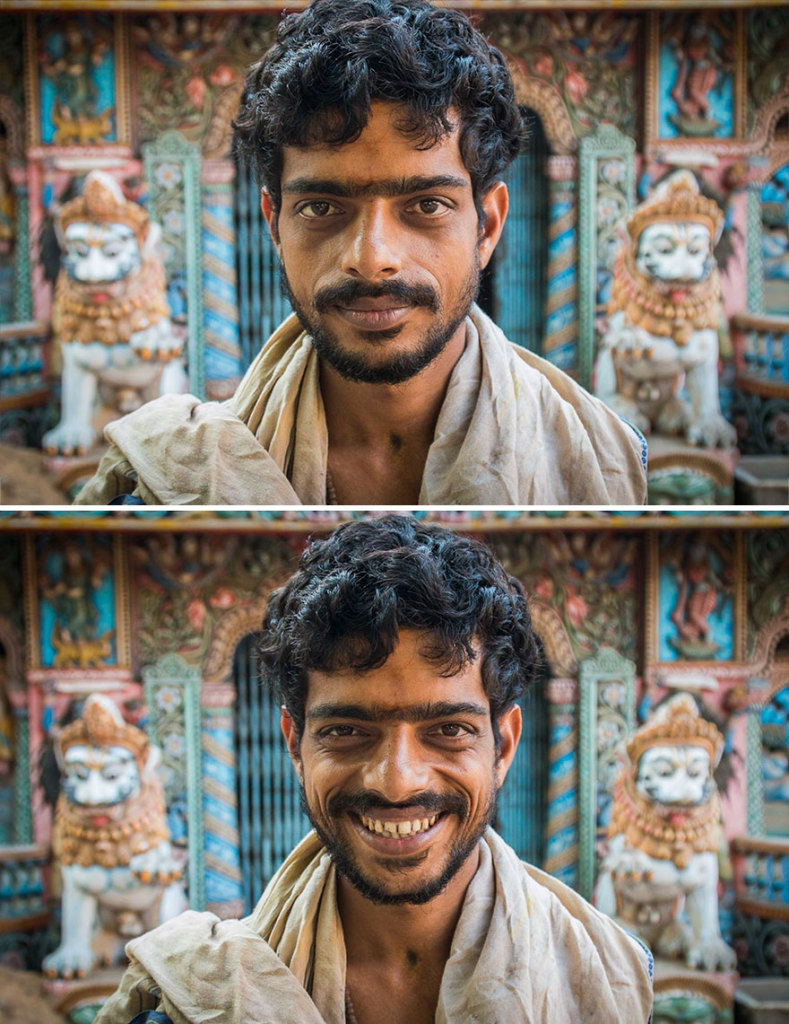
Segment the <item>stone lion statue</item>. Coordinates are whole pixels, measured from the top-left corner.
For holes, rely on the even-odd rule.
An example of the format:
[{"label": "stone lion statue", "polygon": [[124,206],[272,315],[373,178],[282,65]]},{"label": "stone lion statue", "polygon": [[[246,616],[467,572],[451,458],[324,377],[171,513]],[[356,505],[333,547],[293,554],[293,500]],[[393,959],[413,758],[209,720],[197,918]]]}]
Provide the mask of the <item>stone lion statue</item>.
[{"label": "stone lion statue", "polygon": [[172,854],[166,822],[163,789],[155,773],[159,760],[158,750],[150,745],[144,730],[125,723],[115,703],[103,695],[90,695],[81,718],[62,729],[54,747],[62,775],[53,834],[53,852],[62,869],[62,940],[58,948],[43,960],[43,970],[49,977],[83,977],[96,965],[122,961],[124,943],[185,909],[185,896],[177,881],[182,870]]},{"label": "stone lion statue", "polygon": [[[720,276],[713,252],[722,232],[723,214],[716,202],[703,196],[693,174],[683,169],[669,176],[646,201],[639,205],[627,222],[629,241],[617,258],[609,308],[609,328],[602,341],[595,369],[594,393],[645,433],[681,434],[691,443],[707,447],[730,447],[736,442],[736,431],[721,414],[718,381],[718,334],[722,313]],[[678,395],[684,377],[689,401]]]},{"label": "stone lion statue", "polygon": [[88,452],[98,437],[94,424],[100,383],[110,395],[109,402],[119,416],[161,393],[184,391],[185,375],[180,359],[181,343],[173,331],[165,295],[165,276],[162,260],[156,252],[161,233],[142,206],[125,199],[118,183],[104,171],[89,172],[82,195],[63,205],[56,219],[56,232],[62,251],[62,263],[55,287],[52,315],[53,336],[62,361],[62,406],[60,423],[43,436],[44,450],[66,454]]},{"label": "stone lion statue", "polygon": [[723,750],[723,737],[714,724],[703,719],[691,695],[683,693],[670,698],[632,737],[626,747],[630,763],[619,776],[615,786],[608,852],[601,865],[596,895],[598,907],[644,939],[657,955],[682,957],[690,967],[706,970],[732,970],[736,962],[735,952],[721,938],[718,913],[718,853],[722,843],[720,797],[712,774]]}]

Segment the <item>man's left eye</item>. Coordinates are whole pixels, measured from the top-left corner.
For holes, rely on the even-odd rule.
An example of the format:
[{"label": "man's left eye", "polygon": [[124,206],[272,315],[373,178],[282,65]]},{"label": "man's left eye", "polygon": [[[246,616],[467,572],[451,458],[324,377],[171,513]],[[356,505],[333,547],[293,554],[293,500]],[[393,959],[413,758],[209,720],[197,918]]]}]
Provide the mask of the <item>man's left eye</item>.
[{"label": "man's left eye", "polygon": [[306,219],[318,219],[327,217],[334,213],[338,212],[338,208],[328,201],[312,201],[305,204],[298,209],[298,214]]},{"label": "man's left eye", "polygon": [[436,216],[448,212],[448,207],[446,203],[439,199],[435,198],[422,198],[411,204],[408,211],[427,216]]},{"label": "man's left eye", "polygon": [[444,723],[438,727],[437,731],[443,738],[461,738],[470,735],[470,729],[459,723]]}]

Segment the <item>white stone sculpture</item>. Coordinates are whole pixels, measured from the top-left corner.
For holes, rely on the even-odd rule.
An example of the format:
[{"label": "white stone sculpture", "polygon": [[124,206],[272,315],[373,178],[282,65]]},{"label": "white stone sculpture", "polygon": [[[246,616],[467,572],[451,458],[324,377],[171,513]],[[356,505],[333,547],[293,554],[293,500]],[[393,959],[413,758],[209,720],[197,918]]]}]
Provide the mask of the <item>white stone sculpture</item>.
[{"label": "white stone sculpture", "polygon": [[170,847],[162,785],[156,775],[159,751],[150,745],[144,731],[124,722],[114,702],[102,695],[89,696],[81,718],[64,728],[55,745],[62,776],[61,791],[57,804],[52,848],[62,871],[62,940],[58,948],[43,960],[43,970],[49,977],[83,977],[96,965],[122,961],[125,942],[187,908],[183,891],[177,880],[182,872]]},{"label": "white stone sculpture", "polygon": [[643,938],[656,955],[682,957],[689,967],[707,970],[733,970],[737,957],[721,936],[718,913],[719,854],[722,842],[720,798],[712,773],[723,750],[723,736],[714,724],[703,719],[691,695],[682,692],[661,705],[646,724],[634,733],[626,748],[630,762],[619,777],[615,786],[608,852],[601,864],[596,895],[597,906]]},{"label": "white stone sculpture", "polygon": [[[595,369],[594,393],[645,433],[681,434],[691,443],[710,448],[735,445],[736,431],[721,414],[718,371],[719,349],[718,335],[722,314],[720,277],[713,251],[723,228],[723,214],[716,202],[703,196],[693,174],[683,169],[671,175],[637,208],[627,222],[629,241],[617,258],[609,308],[609,327],[601,343]],[[689,399],[678,395],[684,381]]]},{"label": "white stone sculpture", "polygon": [[63,254],[53,302],[52,325],[62,364],[61,421],[43,436],[43,447],[47,452],[67,454],[87,452],[98,438],[94,423],[100,382],[115,392],[117,416],[136,406],[129,396],[185,391],[186,380],[180,357],[181,341],[173,332],[166,300],[164,267],[157,248],[161,233],[142,206],[126,199],[114,178],[102,171],[89,172],[81,196],[63,205],[56,218],[56,230]]}]

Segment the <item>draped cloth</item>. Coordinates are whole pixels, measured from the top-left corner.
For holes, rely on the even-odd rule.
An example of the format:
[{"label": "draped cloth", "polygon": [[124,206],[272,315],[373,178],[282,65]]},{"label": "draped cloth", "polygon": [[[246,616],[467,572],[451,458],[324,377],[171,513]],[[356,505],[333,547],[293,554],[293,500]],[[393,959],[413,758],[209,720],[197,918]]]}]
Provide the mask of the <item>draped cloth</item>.
[{"label": "draped cloth", "polygon": [[[652,1001],[651,957],[640,943],[562,883],[525,863],[490,829],[480,842],[480,865],[467,890],[442,979],[435,1024],[557,1024],[647,1024]],[[120,987],[100,1012],[95,1024],[126,1024],[142,1010],[159,1009],[179,1024],[345,1024],[346,953],[336,898],[336,875],[329,856],[313,832],[292,853],[270,883],[252,914],[244,920],[221,921],[212,914],[190,911],[126,945],[131,962]]]},{"label": "draped cloth", "polygon": [[[642,504],[646,493],[646,446],[637,432],[555,366],[508,341],[494,323],[474,305],[466,322],[466,345],[453,370],[426,460],[419,498],[419,505]],[[319,377],[319,360],[309,337],[292,315],[277,329],[251,365],[231,400],[202,403],[192,395],[165,395],[104,428],[110,446],[94,476],[76,499],[80,504],[105,504],[122,494],[133,494],[147,504],[323,505],[327,499],[328,433]]]}]

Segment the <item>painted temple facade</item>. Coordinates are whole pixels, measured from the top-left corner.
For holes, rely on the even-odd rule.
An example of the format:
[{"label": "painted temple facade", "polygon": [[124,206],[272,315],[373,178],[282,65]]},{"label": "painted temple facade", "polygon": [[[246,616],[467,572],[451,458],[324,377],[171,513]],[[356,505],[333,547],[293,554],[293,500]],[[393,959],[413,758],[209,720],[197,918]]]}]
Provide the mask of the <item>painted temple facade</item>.
[{"label": "painted temple facade", "polygon": [[[789,14],[784,4],[589,4],[589,8],[513,1],[469,4],[477,23],[506,56],[531,127],[529,143],[510,171],[511,215],[480,299],[513,341],[538,352],[590,387],[624,223],[629,213],[667,173],[688,167],[724,212],[725,228],[716,252],[723,283],[721,399],[724,413],[736,426],[741,454],[789,455],[789,178]],[[201,397],[226,398],[288,307],[279,290],[277,261],[261,216],[255,184],[231,157],[231,128],[246,68],[272,43],[280,12],[276,4],[235,0],[218,11],[195,12],[186,4],[82,5],[78,12],[9,0],[0,14],[0,352],[0,440],[35,447],[57,416],[57,362],[49,341],[52,288],[59,261],[52,221],[61,205],[78,193],[89,169],[106,169],[120,182],[128,198],[142,202],[162,229],[169,307],[185,349],[190,390]],[[671,465],[699,470],[707,483],[668,497],[702,504],[731,498],[731,468],[686,452]],[[705,97],[704,115],[694,112],[687,95],[698,87]]]},{"label": "painted temple facade", "polygon": [[[5,513],[0,532],[0,835],[0,960],[33,965],[54,943],[53,879],[50,850],[57,776],[53,774],[52,741],[92,692],[105,694],[160,747],[170,835],[182,862],[190,906],[233,917],[251,909],[269,877],[308,827],[299,809],[297,785],[279,731],[279,709],[257,681],[254,641],[270,591],[289,577],[310,536],[325,534],[340,520],[370,513],[236,513],[231,516],[208,513],[95,515]],[[487,542],[528,593],[545,666],[524,699],[525,729],[521,749],[501,795],[496,826],[521,855],[592,898],[595,893],[624,745],[669,694],[690,693],[724,738],[724,754],[715,778],[721,794],[723,841],[719,852],[721,933],[736,951],[742,977],[787,978],[789,961],[789,519],[778,514],[545,514],[416,513]],[[668,968],[656,976],[666,1020],[729,1020],[736,975]],[[706,625],[703,638],[684,628],[693,620]],[[683,1014],[697,1000],[697,1016]]]}]

